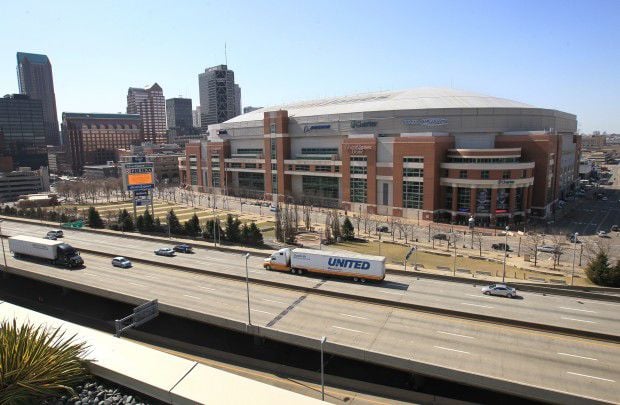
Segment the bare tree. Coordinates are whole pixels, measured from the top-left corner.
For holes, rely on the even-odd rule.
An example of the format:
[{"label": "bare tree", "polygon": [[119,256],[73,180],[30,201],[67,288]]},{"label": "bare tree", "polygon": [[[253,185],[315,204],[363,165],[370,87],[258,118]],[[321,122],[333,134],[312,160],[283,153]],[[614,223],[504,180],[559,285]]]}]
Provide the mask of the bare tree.
[{"label": "bare tree", "polygon": [[534,258],[534,266],[537,267],[537,257],[538,247],[544,243],[544,235],[534,232],[529,232],[527,235],[527,246]]},{"label": "bare tree", "polygon": [[553,269],[555,270],[557,265],[559,265],[560,259],[563,253],[564,253],[563,238],[558,234],[552,234],[551,237],[554,248],[553,257]]},{"label": "bare tree", "polygon": [[473,233],[474,240],[474,244],[478,246],[479,250],[479,257],[482,257],[482,247],[484,239],[483,237],[483,233],[479,231]]}]

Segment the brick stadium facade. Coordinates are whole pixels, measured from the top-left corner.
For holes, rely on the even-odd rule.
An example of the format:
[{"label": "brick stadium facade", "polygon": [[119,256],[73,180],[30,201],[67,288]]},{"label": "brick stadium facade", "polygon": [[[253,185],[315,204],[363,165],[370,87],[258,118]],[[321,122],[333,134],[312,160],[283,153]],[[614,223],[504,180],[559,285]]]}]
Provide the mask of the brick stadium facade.
[{"label": "brick stadium facade", "polygon": [[537,108],[514,101],[448,89],[423,88],[311,101],[256,110],[219,124],[210,125],[208,140],[188,144],[179,165],[181,184],[202,191],[245,196],[275,201],[293,201],[328,207],[337,207],[356,212],[411,217],[465,224],[472,215],[478,226],[500,226],[523,223],[529,216],[548,217],[564,194],[573,188],[578,177],[580,138],[576,133],[576,116],[559,111]]}]

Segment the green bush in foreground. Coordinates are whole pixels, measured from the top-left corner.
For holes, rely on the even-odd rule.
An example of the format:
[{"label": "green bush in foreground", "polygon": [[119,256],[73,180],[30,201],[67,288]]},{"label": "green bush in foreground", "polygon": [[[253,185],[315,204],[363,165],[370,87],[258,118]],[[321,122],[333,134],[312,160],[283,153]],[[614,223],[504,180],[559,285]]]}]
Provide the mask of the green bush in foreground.
[{"label": "green bush in foreground", "polygon": [[596,257],[590,262],[586,268],[586,274],[589,280],[598,285],[613,287],[620,287],[620,262],[613,266],[609,265],[609,260],[607,254],[600,250]]},{"label": "green bush in foreground", "polygon": [[18,325],[14,322],[3,321],[0,325],[0,405],[32,403],[37,403],[46,398],[65,395],[74,396],[73,387],[89,377],[84,358],[88,349],[85,343],[75,342],[75,336],[65,338],[65,333],[58,330],[50,330],[40,326],[36,327],[30,324]]}]

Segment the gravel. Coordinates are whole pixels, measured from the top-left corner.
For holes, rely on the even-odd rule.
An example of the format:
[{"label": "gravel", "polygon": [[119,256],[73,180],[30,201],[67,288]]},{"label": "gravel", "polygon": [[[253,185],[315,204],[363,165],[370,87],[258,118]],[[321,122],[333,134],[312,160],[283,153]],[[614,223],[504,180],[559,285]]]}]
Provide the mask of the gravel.
[{"label": "gravel", "polygon": [[63,396],[59,398],[49,399],[42,403],[45,405],[64,405],[66,404],[75,405],[143,405],[159,403],[159,401],[153,402],[149,400],[142,399],[128,389],[114,386],[114,384],[106,382],[97,381],[95,382],[88,382],[82,385],[79,385],[73,388],[77,395],[74,397]]}]

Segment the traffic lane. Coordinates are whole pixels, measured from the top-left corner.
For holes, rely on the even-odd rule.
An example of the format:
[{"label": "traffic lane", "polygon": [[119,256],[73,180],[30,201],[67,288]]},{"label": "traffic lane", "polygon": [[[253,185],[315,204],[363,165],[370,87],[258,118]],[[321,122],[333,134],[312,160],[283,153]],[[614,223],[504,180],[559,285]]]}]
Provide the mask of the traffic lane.
[{"label": "traffic lane", "polygon": [[[460,323],[462,333],[477,334],[477,328],[496,328],[490,335],[511,336],[520,332],[515,328],[499,330],[497,326],[438,316],[430,316],[411,311],[401,311],[388,307],[358,303],[353,307],[349,301],[317,296],[308,296],[303,299],[297,298],[294,305],[285,305],[298,295],[287,291],[288,296],[282,297],[283,290],[260,286],[252,286],[251,311],[253,323],[280,329],[303,309],[307,303],[317,301],[317,306],[310,309],[302,319],[293,321],[294,333],[310,336],[322,336],[316,332],[316,325],[324,325],[342,319],[340,323],[330,325],[331,337],[353,347],[367,347],[392,354],[398,354],[393,347],[387,347],[382,343],[377,345],[378,336],[383,334],[385,329],[399,329],[401,334],[413,335],[425,327],[418,322],[420,318],[429,319],[439,325],[441,331],[448,332],[450,327],[456,322]],[[106,265],[102,258],[92,258],[92,271],[105,276],[93,281],[88,279],[79,271],[65,271],[47,266],[10,259],[13,264],[36,269],[50,275],[50,270],[55,271],[57,277],[70,279],[86,285],[95,284],[106,289],[140,296],[146,299],[158,298],[161,302],[199,312],[211,314],[241,321],[247,319],[247,303],[244,299],[244,283],[240,282],[236,283],[236,289],[223,296],[225,302],[209,306],[210,294],[200,295],[195,282],[181,282],[177,274],[161,269],[163,274],[155,280],[140,280],[144,285],[130,285],[133,279],[131,273],[121,273],[124,277],[118,277],[118,269],[100,268]],[[492,350],[491,358],[502,357],[505,343]],[[604,358],[617,361],[617,352],[606,353]],[[452,357],[448,357],[445,365],[449,367],[458,366]],[[398,319],[390,323],[390,317],[395,313],[399,313]],[[413,323],[409,329],[401,330],[403,323]],[[179,294],[179,284],[186,284],[183,290],[186,294]],[[559,337],[545,334],[546,338],[555,341]],[[508,373],[506,378],[515,379],[515,375]],[[432,353],[428,360],[432,362],[436,355]],[[582,373],[597,371],[584,368]],[[573,338],[572,348],[579,346]],[[583,355],[592,354],[584,350]],[[431,341],[437,338],[431,335]],[[545,359],[545,363],[554,361]],[[321,333],[328,333],[322,328]],[[589,342],[595,345],[599,342]]]},{"label": "traffic lane", "polygon": [[[381,315],[375,313],[371,305],[360,305],[347,314],[339,313],[340,309],[325,303],[324,297],[309,297],[279,323],[279,328],[296,333],[302,331],[306,336],[318,338],[325,335],[330,342],[350,345],[352,341],[358,347],[370,350],[465,371],[523,383],[565,390],[569,381],[578,388],[570,387],[568,392],[613,400],[615,385],[610,386],[610,381],[619,382],[618,370],[615,366],[620,359],[617,345],[605,344],[516,329],[482,325],[457,319],[445,319],[424,314],[412,316],[411,312],[396,309],[390,310],[385,321],[377,328],[377,319]],[[576,376],[568,372],[606,379],[611,381],[593,379],[583,386],[572,381]]]},{"label": "traffic lane", "polygon": [[[565,306],[560,305],[553,311],[548,311],[543,301],[539,306],[528,307],[529,299],[526,304],[519,302],[505,303],[495,300],[492,305],[487,301],[480,301],[484,296],[477,297],[478,291],[472,293],[471,288],[460,283],[436,282],[432,288],[441,290],[439,294],[426,292],[427,286],[405,293],[413,286],[428,284],[434,282],[426,281],[412,283],[413,278],[409,277],[388,276],[385,282],[379,285],[361,286],[350,282],[333,279],[327,281],[318,288],[338,292],[345,292],[383,299],[408,302],[442,308],[455,309],[471,313],[486,313],[490,315],[525,320],[530,320],[578,329],[596,331],[608,331],[620,334],[620,328],[617,317],[607,314],[599,315],[597,311],[585,312],[589,310],[572,311],[568,298]],[[190,266],[196,268],[204,268],[206,264],[212,269],[215,264],[218,271],[243,275],[245,271],[244,265],[230,265],[238,255],[224,252],[217,252],[220,258],[211,256],[214,251],[197,249],[197,253],[192,255],[180,254],[175,258],[161,257],[157,259],[163,264],[170,263]],[[301,277],[275,272],[264,271],[257,265],[263,262],[259,260],[250,263],[250,270],[253,277],[308,287],[315,287],[322,281],[313,277]],[[110,242],[110,237],[105,235],[92,242],[91,248],[105,250],[105,244]],[[135,253],[144,242],[139,240],[132,240],[134,247],[130,249]],[[144,241],[147,245],[143,250],[146,254],[152,242]],[[122,254],[122,247],[115,250],[116,254]],[[79,242],[74,242],[76,247],[80,247]]]}]

